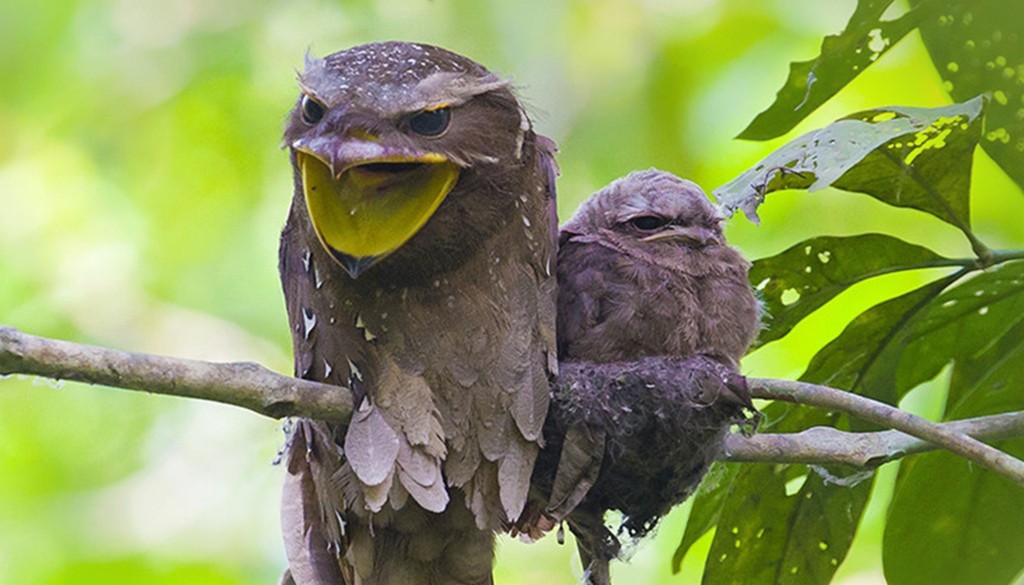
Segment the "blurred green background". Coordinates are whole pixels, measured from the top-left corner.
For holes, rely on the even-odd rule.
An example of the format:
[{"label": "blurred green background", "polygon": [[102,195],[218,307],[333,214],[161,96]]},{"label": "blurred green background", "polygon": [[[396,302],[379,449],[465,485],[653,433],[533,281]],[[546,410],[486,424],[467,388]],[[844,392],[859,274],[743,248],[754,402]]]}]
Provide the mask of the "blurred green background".
[{"label": "blurred green background", "polygon": [[[823,35],[843,29],[855,0],[524,0],[513,2],[463,0],[223,0],[46,0],[0,3],[0,322],[33,333],[117,347],[214,360],[254,359],[282,372],[290,372],[290,344],[276,270],[277,240],[291,194],[289,164],[279,145],[284,116],[296,97],[294,73],[307,49],[318,55],[371,40],[402,39],[435,43],[470,56],[514,81],[540,130],[561,144],[560,211],[564,219],[587,194],[632,169],[656,166],[689,177],[710,190],[735,176],[789,138],[858,109],[891,104],[938,106],[949,101],[915,33],[786,138],[769,143],[744,143],[731,139],[773,98],[792,60],[813,58]],[[270,584],[285,565],[278,534],[277,501],[282,469],[271,464],[282,441],[279,424],[235,408],[69,384],[52,384],[14,376],[0,381],[0,584],[143,583]],[[735,218],[728,236],[752,258],[773,254],[809,236],[884,231],[958,257],[971,252],[956,230],[916,211],[885,207],[866,197],[829,191],[814,194],[777,194],[761,210],[761,228]],[[926,281],[910,272],[854,287],[780,341],[747,358],[745,371],[756,376],[796,377],[815,350],[838,333],[852,316],[879,300]],[[974,226],[992,247],[1020,246],[1024,239],[1024,197],[980,151],[976,156]],[[500,542],[498,584],[576,583],[580,572],[572,548],[549,540],[530,546],[506,539]],[[656,537],[639,545],[631,563],[614,569],[623,583],[697,583],[708,538],[686,560],[682,576],[671,576],[668,562],[682,532],[685,507],[665,520]],[[850,556],[837,577],[845,585],[881,584],[878,528],[894,470],[887,468]],[[918,393],[909,406],[928,415],[938,406]]]}]

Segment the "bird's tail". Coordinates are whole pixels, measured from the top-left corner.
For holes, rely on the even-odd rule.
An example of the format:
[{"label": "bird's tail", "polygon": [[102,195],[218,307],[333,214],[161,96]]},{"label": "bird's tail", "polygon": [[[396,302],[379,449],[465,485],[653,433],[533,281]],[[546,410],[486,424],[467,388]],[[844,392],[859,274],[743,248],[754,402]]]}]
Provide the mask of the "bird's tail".
[{"label": "bird's tail", "polygon": [[[374,526],[371,519],[360,518],[347,523],[349,542],[343,559],[355,569],[355,585],[493,585],[492,575],[494,536],[490,531],[482,531],[476,525],[472,514],[457,496],[443,513],[428,512],[411,503],[396,511],[387,526]],[[452,490],[454,497],[458,490]]]}]

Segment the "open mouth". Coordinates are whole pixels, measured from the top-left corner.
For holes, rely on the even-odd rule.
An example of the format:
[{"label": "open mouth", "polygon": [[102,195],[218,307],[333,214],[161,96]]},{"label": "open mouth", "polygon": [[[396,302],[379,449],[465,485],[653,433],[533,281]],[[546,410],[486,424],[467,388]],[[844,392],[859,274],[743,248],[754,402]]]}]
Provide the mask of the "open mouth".
[{"label": "open mouth", "polygon": [[340,181],[346,180],[345,175],[351,175],[347,179],[352,182],[357,182],[369,188],[373,188],[380,192],[395,188],[404,182],[412,186],[429,182],[429,176],[432,171],[431,166],[439,163],[415,162],[370,162],[350,166],[343,170],[335,180]]},{"label": "open mouth", "polygon": [[440,205],[459,177],[459,167],[442,156],[431,153],[420,156],[358,162],[343,168],[336,177],[328,164],[312,153],[298,150],[297,155],[307,207],[318,238],[325,247],[353,276],[400,247],[421,229]]},{"label": "open mouth", "polygon": [[430,163],[414,162],[377,162],[373,163],[367,163],[350,168],[349,170],[357,172],[364,172],[395,175],[396,174],[401,174],[417,170]]}]

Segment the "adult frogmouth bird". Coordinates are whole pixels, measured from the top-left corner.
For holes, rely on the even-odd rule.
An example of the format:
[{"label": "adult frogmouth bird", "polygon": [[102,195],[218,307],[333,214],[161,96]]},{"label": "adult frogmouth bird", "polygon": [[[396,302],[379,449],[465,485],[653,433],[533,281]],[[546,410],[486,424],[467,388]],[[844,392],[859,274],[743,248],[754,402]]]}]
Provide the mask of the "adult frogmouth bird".
[{"label": "adult frogmouth bird", "polygon": [[759,306],[747,281],[749,263],[724,241],[720,216],[697,185],[653,168],[617,180],[588,199],[561,229],[558,258],[558,347],[563,366],[548,433],[556,440],[564,439],[557,464],[548,458],[560,448],[551,444],[535,475],[542,480],[556,467],[548,509],[549,520],[567,517],[592,584],[608,583],[608,561],[618,553],[618,539],[603,526],[604,511],[615,508],[624,514],[622,529],[637,538],[649,531],[664,513],[694,490],[712,460],[724,429],[739,419],[743,408],[752,406],[737,365],[759,330]]},{"label": "adult frogmouth bird", "polygon": [[291,437],[282,515],[291,576],[293,582],[409,585],[490,583],[494,535],[522,511],[549,401],[549,380],[556,370],[553,143],[535,133],[524,110],[504,81],[469,59],[434,46],[387,41],[357,47],[322,58],[308,58],[299,80],[301,94],[287,123],[284,140],[294,169],[294,197],[280,245],[280,270],[293,337],[296,376],[346,386],[338,392],[351,392],[356,411],[349,425],[299,420]]}]

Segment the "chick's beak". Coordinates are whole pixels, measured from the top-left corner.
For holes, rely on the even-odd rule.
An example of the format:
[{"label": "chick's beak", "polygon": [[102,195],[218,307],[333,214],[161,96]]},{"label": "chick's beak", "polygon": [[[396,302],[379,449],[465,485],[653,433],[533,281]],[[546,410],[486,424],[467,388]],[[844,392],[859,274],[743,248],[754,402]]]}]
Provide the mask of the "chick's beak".
[{"label": "chick's beak", "polygon": [[671,225],[661,231],[641,239],[643,242],[650,242],[664,240],[670,240],[679,242],[689,246],[701,248],[713,244],[717,244],[721,243],[721,237],[716,231],[702,226],[685,226]]}]

